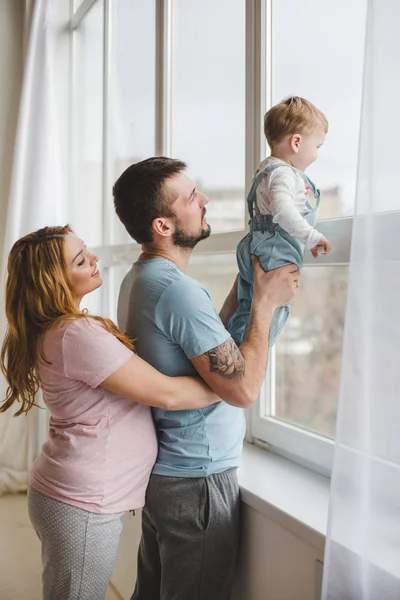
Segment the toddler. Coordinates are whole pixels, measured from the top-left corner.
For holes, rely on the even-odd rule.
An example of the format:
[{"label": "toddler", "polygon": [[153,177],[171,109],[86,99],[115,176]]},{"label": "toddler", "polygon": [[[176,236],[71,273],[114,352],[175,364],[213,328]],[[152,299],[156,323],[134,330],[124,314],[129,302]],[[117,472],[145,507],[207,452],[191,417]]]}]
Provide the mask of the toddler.
[{"label": "toddler", "polygon": [[[290,97],[270,109],[264,117],[264,132],[272,154],[262,162],[255,175],[247,200],[250,219],[250,232],[240,242],[237,249],[237,258],[239,267],[238,296],[239,307],[230,320],[228,328],[234,340],[240,346],[245,336],[251,307],[253,276],[251,254],[257,255],[265,272],[292,263],[301,268],[305,249],[309,248],[316,259],[319,253],[328,254],[332,248],[330,242],[314,227],[320,200],[320,192],[304,172],[317,158],[318,150],[323,144],[328,128],[327,118],[311,102],[299,97]],[[285,324],[290,313],[290,305],[275,310],[270,331],[270,347],[274,344]]]}]

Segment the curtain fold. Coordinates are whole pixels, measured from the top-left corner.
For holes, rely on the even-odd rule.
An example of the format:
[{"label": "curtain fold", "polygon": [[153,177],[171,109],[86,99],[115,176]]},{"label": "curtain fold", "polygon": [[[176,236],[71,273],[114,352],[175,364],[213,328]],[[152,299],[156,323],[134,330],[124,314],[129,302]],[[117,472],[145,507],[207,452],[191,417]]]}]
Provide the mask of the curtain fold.
[{"label": "curtain fold", "polygon": [[400,171],[398,163],[398,140],[400,136],[400,121],[397,114],[397,105],[400,94],[400,45],[397,37],[400,26],[400,3],[396,0],[369,0],[368,7],[363,98],[356,206],[353,229],[351,258],[335,454],[331,488],[330,514],[325,556],[322,598],[326,600],[394,600],[400,598],[400,435],[400,368],[398,364],[400,353],[400,249],[399,238],[400,216]]},{"label": "curtain fold", "polygon": [[[59,135],[59,118],[56,101],[56,74],[53,62],[56,54],[56,36],[61,34],[54,26],[52,19],[53,0],[35,0],[30,18],[27,23],[28,30],[22,88],[14,153],[10,194],[7,211],[4,241],[0,256],[0,283],[1,287],[0,326],[0,337],[2,341],[6,325],[4,306],[4,290],[7,271],[7,256],[12,245],[20,236],[45,225],[64,224],[66,210],[61,173],[61,141]],[[32,409],[28,415],[14,418],[12,410],[0,415],[0,494],[26,490],[28,471],[43,441],[47,414],[45,410]],[[0,398],[5,398],[6,382],[0,374]],[[27,3],[27,9],[31,8],[31,3]]]}]

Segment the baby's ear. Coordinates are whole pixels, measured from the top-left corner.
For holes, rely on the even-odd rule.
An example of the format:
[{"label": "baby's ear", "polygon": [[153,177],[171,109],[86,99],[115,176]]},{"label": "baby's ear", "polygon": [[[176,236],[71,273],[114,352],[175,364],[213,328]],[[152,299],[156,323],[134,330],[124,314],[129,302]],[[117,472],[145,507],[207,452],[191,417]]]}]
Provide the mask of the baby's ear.
[{"label": "baby's ear", "polygon": [[299,134],[293,134],[290,138],[290,144],[292,151],[297,153],[299,150],[299,148],[301,140],[301,135]]}]

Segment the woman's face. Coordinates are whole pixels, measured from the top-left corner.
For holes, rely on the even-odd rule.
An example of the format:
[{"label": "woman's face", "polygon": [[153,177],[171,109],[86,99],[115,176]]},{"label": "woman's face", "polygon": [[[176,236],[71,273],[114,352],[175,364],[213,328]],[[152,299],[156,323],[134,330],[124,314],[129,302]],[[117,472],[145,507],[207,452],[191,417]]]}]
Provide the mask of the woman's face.
[{"label": "woman's face", "polygon": [[85,295],[96,289],[102,285],[102,279],[99,271],[97,267],[98,257],[88,251],[82,240],[73,233],[69,233],[65,235],[64,244],[64,253],[68,270],[72,284],[72,290],[78,302],[79,303]]}]

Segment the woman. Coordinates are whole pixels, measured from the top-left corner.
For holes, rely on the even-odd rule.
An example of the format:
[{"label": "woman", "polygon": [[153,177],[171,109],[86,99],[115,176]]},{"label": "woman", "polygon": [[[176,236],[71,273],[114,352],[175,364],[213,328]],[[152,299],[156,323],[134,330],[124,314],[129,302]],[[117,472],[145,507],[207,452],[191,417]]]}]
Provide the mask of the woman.
[{"label": "woman", "polygon": [[10,251],[6,292],[6,308],[8,328],[1,352],[1,367],[9,385],[2,412],[19,402],[21,406],[15,415],[26,413],[35,405],[35,396],[40,387],[51,416],[49,437],[31,470],[28,503],[30,518],[42,544],[43,575],[43,596],[45,600],[98,600],[104,598],[116,557],[123,512],[143,506],[146,487],[157,452],[157,442],[149,406],[156,406],[173,410],[205,407],[219,400],[200,379],[188,377],[171,378],[161,374],[133,353],[133,344],[110,320],[88,314],[79,307],[84,296],[102,285],[102,280],[97,265],[98,258],[90,253],[69,226],[43,228],[18,240]]}]

